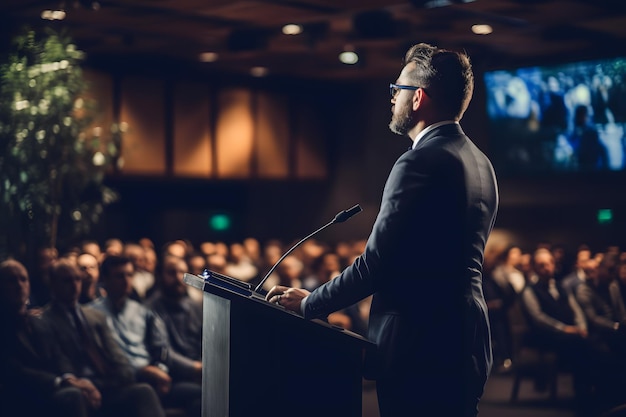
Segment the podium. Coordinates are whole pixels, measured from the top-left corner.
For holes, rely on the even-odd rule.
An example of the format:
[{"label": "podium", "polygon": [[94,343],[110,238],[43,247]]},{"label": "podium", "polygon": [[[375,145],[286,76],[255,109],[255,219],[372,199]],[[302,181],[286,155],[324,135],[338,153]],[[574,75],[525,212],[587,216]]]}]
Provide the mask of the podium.
[{"label": "podium", "polygon": [[235,417],[269,415],[276,417],[289,416],[362,417],[362,388],[363,356],[366,349],[374,348],[374,344],[359,335],[318,320],[308,320],[275,304],[268,302],[247,283],[210,271],[202,275],[184,274],[184,283],[203,290],[203,335],[202,358],[203,365],[202,388],[202,417]]}]

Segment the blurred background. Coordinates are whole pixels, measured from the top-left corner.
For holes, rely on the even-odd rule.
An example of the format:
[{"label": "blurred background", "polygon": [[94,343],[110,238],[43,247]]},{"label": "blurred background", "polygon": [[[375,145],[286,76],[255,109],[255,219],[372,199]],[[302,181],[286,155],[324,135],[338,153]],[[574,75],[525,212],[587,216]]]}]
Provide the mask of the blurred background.
[{"label": "blurred background", "polygon": [[[388,85],[398,76],[404,51],[413,43],[424,41],[470,54],[475,70],[476,92],[462,123],[464,130],[493,161],[500,179],[501,207],[491,244],[501,247],[512,241],[529,248],[543,241],[573,249],[584,243],[602,251],[607,245],[625,245],[626,206],[623,126],[626,97],[621,81],[625,71],[626,6],[620,1],[535,0],[291,1],[212,1],[180,0],[70,1],[4,0],[0,6],[3,56],[8,56],[17,49],[11,41],[29,27],[43,39],[47,29],[67,35],[81,54],[79,63],[90,97],[98,105],[88,129],[96,129],[103,160],[93,158],[104,170],[96,179],[111,192],[95,215],[80,208],[81,197],[73,207],[55,205],[59,222],[56,245],[70,245],[87,237],[102,242],[112,236],[127,241],[149,236],[158,246],[173,239],[236,241],[252,236],[263,241],[275,238],[288,241],[304,236],[343,210],[359,202],[365,211],[346,224],[326,230],[320,238],[329,242],[366,238],[376,215],[385,178],[396,158],[411,142],[388,131],[390,108]],[[575,119],[576,106],[586,106],[590,124],[599,136],[599,156],[589,165],[579,161]],[[22,226],[7,223],[2,243],[5,253],[22,250],[24,240],[49,239],[50,231],[36,233],[32,212]],[[30,184],[33,176],[1,184],[7,196],[15,183]],[[31,130],[26,119],[24,136],[53,128],[44,123]],[[14,212],[28,212],[28,202],[14,202]],[[6,94],[2,97],[10,107],[21,101]],[[30,169],[44,158],[40,156],[25,163]],[[17,152],[7,138],[3,152]]]}]

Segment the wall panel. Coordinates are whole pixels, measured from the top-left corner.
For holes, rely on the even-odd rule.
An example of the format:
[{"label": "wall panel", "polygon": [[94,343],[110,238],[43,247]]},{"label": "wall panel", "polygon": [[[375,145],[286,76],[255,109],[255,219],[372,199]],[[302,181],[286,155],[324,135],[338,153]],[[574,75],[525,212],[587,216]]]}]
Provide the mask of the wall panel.
[{"label": "wall panel", "polygon": [[217,162],[217,177],[223,179],[238,178],[245,179],[251,177],[251,168],[254,134],[254,119],[252,111],[252,91],[241,88],[235,89],[224,89],[219,92],[217,102],[216,142]]},{"label": "wall panel", "polygon": [[210,177],[213,169],[212,162],[212,141],[210,121],[210,99],[208,86],[201,84],[175,84],[173,94],[173,172],[175,176],[188,177]]},{"label": "wall panel", "polygon": [[157,175],[166,175],[165,142],[165,127],[164,82],[160,80],[149,79],[136,77],[129,77],[122,80],[121,90],[120,121],[128,124],[128,129],[122,139],[122,155],[123,161],[122,172],[126,174]]},{"label": "wall panel", "polygon": [[256,119],[256,165],[259,178],[274,178],[283,179],[288,177],[289,173],[289,131],[288,102],[286,97],[264,92],[259,92],[256,101],[257,116]]}]

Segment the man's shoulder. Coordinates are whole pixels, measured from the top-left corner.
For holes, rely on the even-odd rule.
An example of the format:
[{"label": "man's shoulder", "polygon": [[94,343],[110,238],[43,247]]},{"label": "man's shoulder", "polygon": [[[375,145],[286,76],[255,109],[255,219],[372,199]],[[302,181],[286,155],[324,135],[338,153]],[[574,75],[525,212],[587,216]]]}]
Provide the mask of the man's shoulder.
[{"label": "man's shoulder", "polygon": [[106,318],[104,312],[98,309],[91,305],[82,305],[78,308],[80,308],[83,314],[87,320],[92,321],[104,321]]}]

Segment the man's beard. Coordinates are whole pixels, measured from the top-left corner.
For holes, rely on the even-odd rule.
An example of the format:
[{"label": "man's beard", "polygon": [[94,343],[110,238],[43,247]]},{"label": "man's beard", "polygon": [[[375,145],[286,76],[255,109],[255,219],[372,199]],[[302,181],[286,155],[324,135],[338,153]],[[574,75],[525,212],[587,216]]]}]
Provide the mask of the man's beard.
[{"label": "man's beard", "polygon": [[406,135],[410,129],[415,126],[413,112],[411,111],[411,107],[407,104],[400,109],[398,113],[394,113],[391,120],[389,124],[389,129],[394,133],[401,135]]}]

